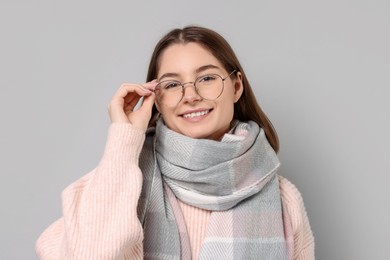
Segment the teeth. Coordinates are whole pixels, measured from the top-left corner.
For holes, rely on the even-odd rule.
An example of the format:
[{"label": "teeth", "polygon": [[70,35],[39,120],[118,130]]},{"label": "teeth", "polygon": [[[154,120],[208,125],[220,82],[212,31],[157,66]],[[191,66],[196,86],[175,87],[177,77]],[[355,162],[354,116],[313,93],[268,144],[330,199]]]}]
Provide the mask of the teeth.
[{"label": "teeth", "polygon": [[207,114],[208,114],[209,110],[204,111],[196,112],[188,114],[184,114],[183,117],[188,118],[192,118],[200,116]]}]

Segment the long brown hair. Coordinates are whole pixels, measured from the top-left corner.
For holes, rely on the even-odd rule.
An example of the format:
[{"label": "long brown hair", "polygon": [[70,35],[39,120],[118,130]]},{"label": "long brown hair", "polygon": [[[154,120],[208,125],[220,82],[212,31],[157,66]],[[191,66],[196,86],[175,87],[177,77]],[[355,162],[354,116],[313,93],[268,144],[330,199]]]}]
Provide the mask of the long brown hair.
[{"label": "long brown hair", "polygon": [[[174,29],[164,36],[157,44],[152,55],[149,66],[147,77],[147,81],[151,81],[157,77],[159,66],[159,57],[165,49],[174,44],[183,44],[193,42],[200,44],[211,52],[221,63],[224,67],[226,71],[231,71],[235,70],[241,72],[242,76],[243,87],[244,89],[241,97],[234,105],[234,113],[233,118],[242,121],[247,121],[251,120],[257,122],[264,130],[268,141],[276,152],[279,150],[279,143],[278,136],[272,124],[260,107],[252,90],[249,82],[233,50],[226,40],[220,35],[214,31],[206,28],[195,26],[189,26],[182,29]],[[152,113],[152,117],[149,123],[149,126],[154,126],[158,116],[157,108],[154,105]],[[234,78],[237,75],[233,74]]]}]

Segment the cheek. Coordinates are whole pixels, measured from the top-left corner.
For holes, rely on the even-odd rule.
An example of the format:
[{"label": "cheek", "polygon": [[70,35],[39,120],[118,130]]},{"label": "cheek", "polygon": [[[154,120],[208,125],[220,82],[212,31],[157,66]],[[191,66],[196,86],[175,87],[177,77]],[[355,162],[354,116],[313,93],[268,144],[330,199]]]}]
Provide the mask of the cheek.
[{"label": "cheek", "polygon": [[230,121],[233,119],[234,115],[234,111],[235,99],[233,95],[229,95],[224,101],[221,107],[221,116],[223,116],[224,120],[228,120]]},{"label": "cheek", "polygon": [[221,123],[223,122],[224,123],[230,122],[233,118],[234,114],[234,104],[233,100],[230,99],[226,100],[225,98],[224,102],[221,102],[218,107],[217,111],[218,111],[216,115],[218,119],[217,121]]},{"label": "cheek", "polygon": [[175,108],[166,107],[164,106],[160,106],[159,109],[159,111],[162,117],[169,128],[174,128],[176,115]]},{"label": "cheek", "polygon": [[162,105],[160,105],[156,103],[156,107],[159,112],[163,115],[168,115],[173,113],[175,108],[174,107],[170,107]]},{"label": "cheek", "polygon": [[222,109],[225,110],[227,114],[229,111],[229,113],[234,110],[234,105],[236,101],[235,99],[236,99],[233,92],[229,89],[230,91],[226,93],[227,94],[222,97],[224,98],[220,100],[220,106],[224,108]]}]

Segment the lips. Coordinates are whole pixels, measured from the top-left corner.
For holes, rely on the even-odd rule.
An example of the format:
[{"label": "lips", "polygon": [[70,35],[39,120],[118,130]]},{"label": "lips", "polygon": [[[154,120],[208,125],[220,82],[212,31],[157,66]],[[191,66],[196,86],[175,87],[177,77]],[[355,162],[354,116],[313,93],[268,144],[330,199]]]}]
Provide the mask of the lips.
[{"label": "lips", "polygon": [[191,112],[183,114],[181,115],[185,118],[193,118],[203,116],[207,114],[212,110],[210,109],[206,110],[203,110]]}]

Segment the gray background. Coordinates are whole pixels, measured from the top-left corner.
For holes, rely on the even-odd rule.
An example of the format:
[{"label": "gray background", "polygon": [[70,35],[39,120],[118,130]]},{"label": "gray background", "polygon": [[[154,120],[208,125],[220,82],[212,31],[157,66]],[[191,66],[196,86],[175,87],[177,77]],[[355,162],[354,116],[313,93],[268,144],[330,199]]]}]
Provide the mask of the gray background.
[{"label": "gray background", "polygon": [[206,26],[218,31],[231,43],[244,67],[262,106],[273,122],[280,136],[282,168],[281,173],[295,183],[303,195],[315,237],[317,259],[390,259],[389,246],[390,221],[389,204],[389,135],[390,9],[390,1],[305,0],[215,1],[42,1],[0,0],[0,113],[1,117],[0,138],[0,210],[0,259],[36,259],[33,249],[36,238],[45,228],[61,215],[60,194],[65,187],[93,168],[98,163],[103,151],[109,121],[106,107],[112,95],[122,82],[143,82],[152,50],[158,39],[170,29],[191,24]]}]

